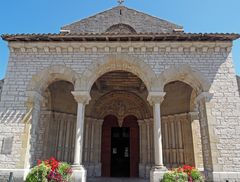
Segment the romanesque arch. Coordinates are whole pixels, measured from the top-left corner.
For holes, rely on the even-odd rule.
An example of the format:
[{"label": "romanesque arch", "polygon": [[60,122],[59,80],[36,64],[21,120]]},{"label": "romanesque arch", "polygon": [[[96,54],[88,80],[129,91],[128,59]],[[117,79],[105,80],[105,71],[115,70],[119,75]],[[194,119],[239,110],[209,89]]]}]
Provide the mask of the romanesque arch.
[{"label": "romanesque arch", "polygon": [[52,83],[56,81],[62,80],[67,81],[75,85],[75,83],[78,79],[78,75],[75,71],[70,68],[65,66],[66,65],[54,65],[49,67],[48,67],[34,75],[33,76],[30,82],[27,87],[27,90],[30,91],[36,91],[40,93],[40,94]]},{"label": "romanesque arch", "polygon": [[105,57],[101,60],[97,60],[91,65],[88,68],[81,76],[80,83],[78,83],[77,89],[90,91],[91,88],[93,84],[99,77],[108,72],[119,70],[124,71],[130,72],[134,74],[140,78],[144,83],[147,87],[148,91],[156,89],[158,85],[156,84],[157,82],[157,77],[156,75],[149,65],[147,64],[142,60],[138,58],[132,56],[124,55],[112,55],[110,56]]},{"label": "romanesque arch", "polygon": [[199,95],[201,92],[205,92],[209,90],[210,86],[210,82],[204,77],[203,73],[202,73],[188,65],[182,65],[180,66],[173,66],[163,71],[158,77],[159,83],[160,81],[159,85],[161,85],[161,90],[163,90],[164,86],[169,83],[173,81],[181,81],[186,83],[195,89],[198,93]]},{"label": "romanesque arch", "polygon": [[[43,121],[46,121],[48,124],[48,121],[52,120],[52,115],[53,117],[52,111],[48,111],[46,108],[46,103],[48,102],[49,96],[48,87],[52,84],[56,82],[61,81],[70,83],[74,87],[77,80],[78,80],[78,76],[76,72],[70,68],[63,65],[55,65],[44,69],[33,76],[30,82],[27,87],[27,95],[28,99],[26,103],[27,108],[31,113],[31,129],[30,133],[31,137],[29,144],[29,148],[30,154],[28,159],[26,159],[27,163],[29,162],[32,167],[37,160],[45,155],[42,147],[42,143],[32,142],[33,141],[38,141],[39,133],[39,129],[42,125]],[[76,119],[76,115],[72,114],[72,118],[73,124]],[[35,151],[40,150],[42,151],[39,154]],[[60,116],[59,118],[65,118]],[[55,113],[54,117],[57,115]],[[69,118],[67,119],[64,120],[69,120]]]}]

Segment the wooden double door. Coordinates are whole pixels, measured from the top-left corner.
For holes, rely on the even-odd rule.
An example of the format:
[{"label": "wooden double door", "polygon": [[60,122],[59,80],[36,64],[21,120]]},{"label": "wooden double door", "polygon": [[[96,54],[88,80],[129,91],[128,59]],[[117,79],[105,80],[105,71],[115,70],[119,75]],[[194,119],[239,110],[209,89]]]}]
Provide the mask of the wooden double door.
[{"label": "wooden double door", "polygon": [[102,147],[101,154],[102,172],[102,176],[107,177],[139,177],[138,171],[139,165],[139,129],[136,117],[132,116],[128,116],[124,119],[122,127],[118,127],[118,122],[116,117],[112,115],[108,115],[110,116],[105,117],[102,129]]}]

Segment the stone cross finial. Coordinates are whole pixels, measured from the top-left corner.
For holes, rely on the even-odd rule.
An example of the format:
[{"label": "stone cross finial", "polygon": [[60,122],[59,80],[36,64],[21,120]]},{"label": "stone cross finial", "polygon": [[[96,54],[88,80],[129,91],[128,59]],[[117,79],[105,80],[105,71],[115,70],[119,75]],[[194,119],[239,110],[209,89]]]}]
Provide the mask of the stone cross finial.
[{"label": "stone cross finial", "polygon": [[124,0],[118,0],[119,5],[122,5],[124,2]]}]

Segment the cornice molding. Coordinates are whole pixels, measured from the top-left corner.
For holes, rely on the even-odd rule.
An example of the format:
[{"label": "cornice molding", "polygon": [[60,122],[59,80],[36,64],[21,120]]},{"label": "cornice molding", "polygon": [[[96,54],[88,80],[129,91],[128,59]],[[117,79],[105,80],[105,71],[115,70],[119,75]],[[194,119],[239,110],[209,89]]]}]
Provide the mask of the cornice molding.
[{"label": "cornice molding", "polygon": [[120,53],[145,53],[143,54],[149,53],[153,54],[164,53],[172,53],[170,52],[179,53],[186,53],[190,54],[197,53],[223,53],[230,52],[232,48],[232,43],[230,42],[170,42],[163,42],[159,43],[151,42],[131,42],[133,43],[125,42],[127,43],[117,42],[110,43],[102,42],[84,42],[78,43],[79,42],[63,43],[56,42],[56,43],[51,42],[47,43],[42,42],[36,43],[10,42],[9,42],[9,46],[10,52],[15,53],[24,53],[49,54],[78,53],[107,53],[111,52]]}]

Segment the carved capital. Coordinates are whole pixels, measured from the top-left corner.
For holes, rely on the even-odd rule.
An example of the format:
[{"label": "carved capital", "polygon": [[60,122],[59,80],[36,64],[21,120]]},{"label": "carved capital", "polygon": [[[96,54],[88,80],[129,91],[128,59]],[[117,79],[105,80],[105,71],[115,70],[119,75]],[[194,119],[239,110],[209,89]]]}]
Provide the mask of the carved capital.
[{"label": "carved capital", "polygon": [[27,91],[26,94],[28,98],[28,99],[25,104],[27,107],[29,109],[34,107],[34,104],[36,107],[36,103],[38,105],[40,105],[40,103],[43,99],[43,96],[36,91]]},{"label": "carved capital", "polygon": [[211,98],[212,100],[213,94],[208,92],[207,92],[203,92],[197,96],[195,100],[195,103],[197,103],[203,100],[206,102],[210,102]]},{"label": "carved capital", "polygon": [[85,91],[73,91],[71,92],[75,99],[78,103],[88,104],[91,99],[89,92]]},{"label": "carved capital", "polygon": [[199,112],[190,112],[188,113],[189,117],[189,118],[192,122],[194,120],[198,120],[199,119],[198,114],[199,116]]},{"label": "carved capital", "polygon": [[144,120],[139,120],[137,121],[139,126],[143,125],[144,124]]},{"label": "carved capital", "polygon": [[103,119],[97,119],[97,122],[99,126],[102,126],[104,121]]},{"label": "carved capital", "polygon": [[164,96],[167,94],[164,92],[149,92],[149,94],[147,100],[149,101],[150,105],[153,105],[159,103],[157,104],[161,104],[163,102],[164,98]]}]

